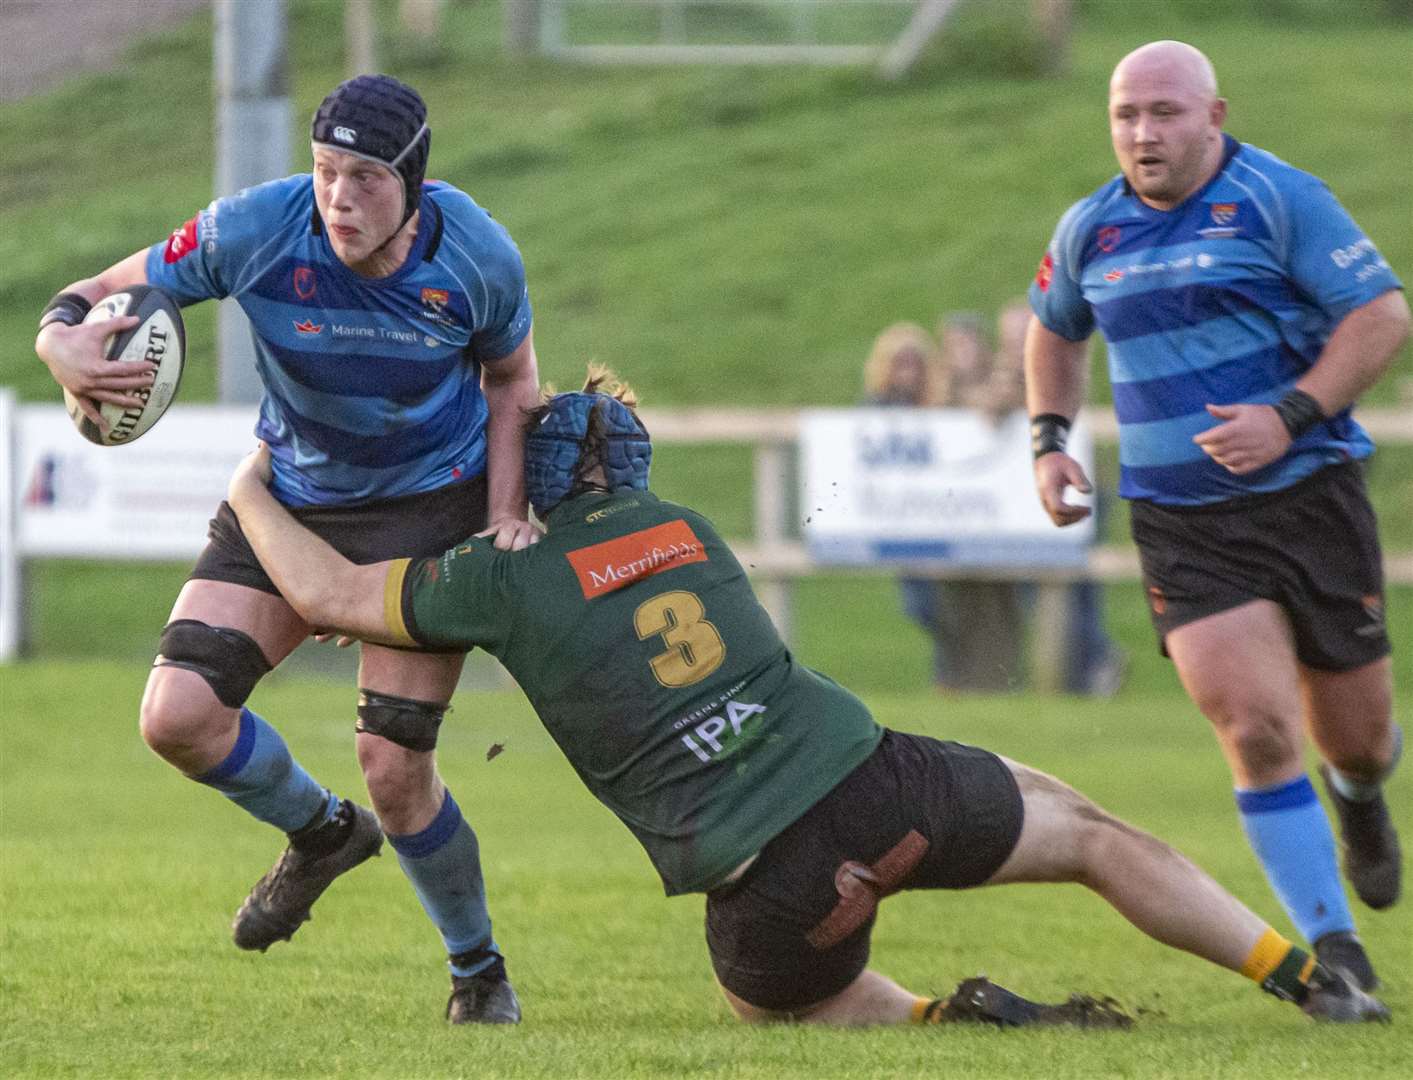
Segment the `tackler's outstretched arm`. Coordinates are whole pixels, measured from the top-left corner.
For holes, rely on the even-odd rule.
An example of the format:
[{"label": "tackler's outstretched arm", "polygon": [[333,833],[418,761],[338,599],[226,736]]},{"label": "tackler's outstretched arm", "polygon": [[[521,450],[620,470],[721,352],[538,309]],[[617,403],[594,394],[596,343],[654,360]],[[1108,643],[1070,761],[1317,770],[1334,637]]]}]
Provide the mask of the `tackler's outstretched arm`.
[{"label": "tackler's outstretched arm", "polygon": [[383,597],[390,561],[364,565],[353,564],[322,539],[303,526],[274,498],[268,487],[271,466],[268,448],[263,445],[240,463],[229,484],[227,498],[259,560],[287,602],[311,625],[372,642],[393,642],[385,620]]}]

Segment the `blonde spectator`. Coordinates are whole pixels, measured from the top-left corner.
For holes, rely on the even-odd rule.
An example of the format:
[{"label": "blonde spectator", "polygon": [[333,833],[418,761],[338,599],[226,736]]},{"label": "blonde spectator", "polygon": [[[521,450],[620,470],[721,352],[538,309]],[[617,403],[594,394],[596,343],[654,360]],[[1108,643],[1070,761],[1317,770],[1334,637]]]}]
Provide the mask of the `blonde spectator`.
[{"label": "blonde spectator", "polygon": [[920,406],[935,404],[941,391],[937,343],[919,324],[901,321],[885,329],[875,341],[865,367],[865,392],[868,403],[883,405]]}]

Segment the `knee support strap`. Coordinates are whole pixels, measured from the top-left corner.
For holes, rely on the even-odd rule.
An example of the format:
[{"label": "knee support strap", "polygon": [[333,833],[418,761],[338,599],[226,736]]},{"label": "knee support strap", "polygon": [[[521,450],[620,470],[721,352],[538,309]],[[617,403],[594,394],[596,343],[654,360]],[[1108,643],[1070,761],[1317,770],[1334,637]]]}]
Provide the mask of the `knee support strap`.
[{"label": "knee support strap", "polygon": [[379,736],[407,749],[418,752],[428,752],[435,749],[439,727],[449,706],[360,689],[355,731]]},{"label": "knee support strap", "polygon": [[257,642],[244,632],[226,627],[214,627],[197,620],[173,620],[164,627],[159,642],[159,651],[153,666],[173,666],[193,671],[206,680],[223,705],[232,708],[241,708],[256,684],[272,668]]}]

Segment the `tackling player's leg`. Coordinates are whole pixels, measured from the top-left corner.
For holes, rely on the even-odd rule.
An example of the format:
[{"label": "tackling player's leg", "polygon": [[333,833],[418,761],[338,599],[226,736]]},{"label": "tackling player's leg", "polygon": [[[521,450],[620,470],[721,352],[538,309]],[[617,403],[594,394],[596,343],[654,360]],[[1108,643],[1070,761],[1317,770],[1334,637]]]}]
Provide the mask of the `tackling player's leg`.
[{"label": "tackling player's leg", "polygon": [[1082,795],[1056,779],[1014,762],[1007,761],[1019,784],[1025,808],[1025,823],[1013,853],[987,883],[1075,881],[1095,891],[1137,928],[1154,939],[1246,976],[1280,999],[1296,1002],[1314,1018],[1340,1021],[1387,1020],[1387,1010],[1338,972],[1329,970],[1282,937],[1192,862],[1167,844],[1105,812]]},{"label": "tackling player's leg", "polygon": [[233,929],[238,947],[263,950],[277,940],[287,940],[309,916],[309,908],[336,877],[376,853],[382,838],[370,815],[321,786],[295,761],[280,734],[244,703],[259,678],[292,651],[309,629],[278,596],[231,583],[196,578],[184,586],[163,636],[141,707],[141,735],[153,750],[192,779],[218,790],[253,816],[286,832],[290,846],[239,909]]},{"label": "tackling player's leg", "polygon": [[[1294,1002],[1315,1019],[1349,1022],[1388,1019],[1388,1011],[1343,974],[1326,967],[1282,937],[1173,848],[1110,815],[1058,780],[1013,762],[1003,762],[1016,780],[1023,812],[1020,832],[1004,861],[983,883],[1076,882],[1091,888],[1147,935],[1246,976],[1276,997]],[[867,952],[859,947],[859,933],[867,933],[867,923],[831,949],[849,949],[859,972],[837,994],[794,1008],[765,1008],[742,996],[752,984],[761,986],[761,1000],[784,989],[762,976],[764,962],[739,949],[716,969],[736,984],[736,990],[722,985],[729,1004],[742,1020],[761,1022],[787,1020],[843,1025],[964,1021],[1006,1026],[1065,1023],[1089,1027],[1126,1026],[1130,1018],[1105,1002],[1074,998],[1064,1005],[1040,1005],[982,980],[968,980],[948,999],[919,998],[877,972],[864,970]],[[773,919],[742,922],[726,908],[740,899],[719,900],[715,920],[709,900],[708,934],[717,933],[714,961],[730,953],[719,934],[724,929],[746,940],[770,941],[777,932],[768,928]],[[832,970],[829,951],[811,956],[801,970]],[[950,861],[959,861],[968,845],[967,832],[953,838]],[[984,794],[992,811],[1001,791],[973,786],[973,796]],[[741,888],[759,897],[767,892],[743,881]]]},{"label": "tackling player's leg", "polygon": [[357,749],[372,802],[399,862],[441,936],[448,955],[453,987],[446,1014],[452,1023],[514,1023],[520,1020],[519,1003],[506,975],[503,957],[492,935],[476,835],[436,773],[434,749],[441,720],[459,678],[464,655],[392,649],[362,644]]}]

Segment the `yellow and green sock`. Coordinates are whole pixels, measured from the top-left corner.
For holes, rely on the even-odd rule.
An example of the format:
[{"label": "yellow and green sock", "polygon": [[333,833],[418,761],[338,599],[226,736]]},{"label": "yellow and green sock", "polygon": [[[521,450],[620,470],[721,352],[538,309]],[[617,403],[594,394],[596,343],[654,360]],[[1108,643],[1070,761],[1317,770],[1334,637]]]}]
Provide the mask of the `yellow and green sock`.
[{"label": "yellow and green sock", "polygon": [[1273,929],[1267,928],[1242,965],[1241,974],[1257,983],[1264,990],[1279,998],[1301,1004],[1308,997],[1310,990],[1310,978],[1318,966],[1316,958],[1297,947]]}]

